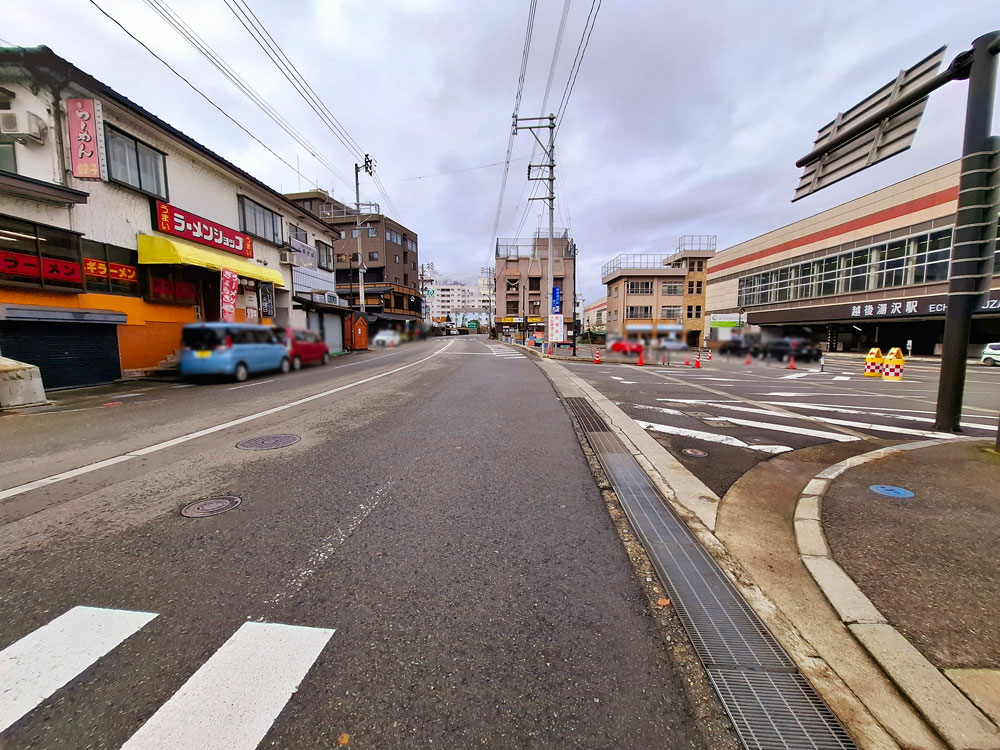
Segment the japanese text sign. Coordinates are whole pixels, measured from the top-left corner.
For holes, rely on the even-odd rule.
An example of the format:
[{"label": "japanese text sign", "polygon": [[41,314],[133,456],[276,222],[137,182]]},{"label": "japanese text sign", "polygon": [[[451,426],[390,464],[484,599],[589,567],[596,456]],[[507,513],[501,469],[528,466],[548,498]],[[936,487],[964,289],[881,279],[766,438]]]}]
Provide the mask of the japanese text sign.
[{"label": "japanese text sign", "polygon": [[102,134],[99,128],[100,117],[99,104],[94,99],[72,98],[66,100],[67,118],[72,174],[77,178],[98,180],[102,178],[101,162]]},{"label": "japanese text sign", "polygon": [[156,205],[156,227],[158,231],[248,258],[253,257],[253,240],[249,235],[236,231],[188,212],[180,210],[172,205],[157,200]]},{"label": "japanese text sign", "polygon": [[223,269],[221,272],[221,296],[220,317],[225,322],[234,322],[239,287],[238,276],[235,272],[229,269]]},{"label": "japanese text sign", "polygon": [[78,283],[82,282],[82,270],[79,263],[51,258],[41,258],[31,255],[0,251],[0,273],[18,276],[31,277],[35,279],[42,278],[52,281],[58,281]]}]

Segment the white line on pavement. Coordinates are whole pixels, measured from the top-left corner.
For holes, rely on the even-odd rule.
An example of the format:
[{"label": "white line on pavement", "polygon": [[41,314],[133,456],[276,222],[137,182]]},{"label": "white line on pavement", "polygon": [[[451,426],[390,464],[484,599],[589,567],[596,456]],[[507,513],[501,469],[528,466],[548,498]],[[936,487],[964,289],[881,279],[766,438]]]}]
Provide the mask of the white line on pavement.
[{"label": "white line on pavement", "polygon": [[738,447],[746,448],[767,453],[776,454],[791,451],[792,447],[776,445],[756,445],[747,443],[734,437],[713,433],[636,420],[636,424],[643,428],[657,432]]},{"label": "white line on pavement", "polygon": [[847,381],[851,379],[849,376],[836,376],[832,379],[835,381]]},{"label": "white line on pavement", "polygon": [[259,385],[274,382],[274,379],[268,379],[270,380],[260,381],[234,386],[225,389],[227,390],[231,390],[249,387],[253,387]]},{"label": "white line on pavement", "polygon": [[[878,409],[883,412],[896,412],[920,414],[935,414],[935,412],[928,410],[906,409],[901,409],[879,406]],[[993,420],[998,416],[994,413],[993,415],[973,415],[963,414],[961,419],[968,419]],[[856,408],[865,408],[858,405],[847,405],[825,404],[822,407],[831,407],[837,410]],[[763,402],[761,403],[805,408],[806,405],[795,403],[791,403],[772,401]]]},{"label": "white line on pavement", "polygon": [[76,606],[0,652],[0,733],[5,730],[55,692],[157,616],[153,613]]},{"label": "white line on pavement", "polygon": [[[868,411],[842,406],[810,404],[773,402],[766,402],[776,405],[793,407],[808,410],[860,415],[872,417],[880,417],[905,421],[914,421],[924,423],[935,423],[935,419],[927,417],[921,417],[898,413],[886,413],[889,411],[898,412],[902,410]],[[981,425],[962,421],[959,426],[975,429],[991,431],[995,430],[994,425]]]},{"label": "white line on pavement", "polygon": [[805,377],[811,373],[805,372],[800,372],[802,373],[797,373],[781,376],[781,379],[797,379]]},{"label": "white line on pavement", "polygon": [[[641,410],[649,410],[671,415],[683,416],[687,416],[685,413],[679,410],[662,407],[640,404],[629,404],[628,407]],[[619,402],[615,405],[625,405]]]},{"label": "white line on pavement", "polygon": [[[748,427],[814,437],[841,442],[852,442],[860,439],[846,434],[811,429],[790,425],[781,425],[725,416],[705,418],[705,422],[725,422]],[[775,413],[774,416],[783,416]]]},{"label": "white line on pavement", "polygon": [[256,748],[310,669],[333,634],[335,630],[246,621],[233,635],[123,746],[121,750],[250,750]]},{"label": "white line on pavement", "polygon": [[272,408],[213,426],[121,455],[0,491],[0,501],[32,490],[104,468],[111,465],[143,456],[195,439],[281,412],[342,391],[389,376],[423,363],[447,351],[454,342],[449,342],[428,356],[385,372],[374,375]]}]

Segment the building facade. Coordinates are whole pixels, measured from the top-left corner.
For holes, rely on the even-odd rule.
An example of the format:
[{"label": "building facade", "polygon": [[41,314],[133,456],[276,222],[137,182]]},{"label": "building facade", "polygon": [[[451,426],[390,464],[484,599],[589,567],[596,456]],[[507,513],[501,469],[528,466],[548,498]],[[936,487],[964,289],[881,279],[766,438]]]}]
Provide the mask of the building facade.
[{"label": "building facade", "polygon": [[[707,307],[712,319],[714,338],[724,339],[737,332],[770,336],[805,335],[818,341],[829,351],[862,351],[874,346],[905,348],[909,340],[914,354],[938,354],[943,336],[952,241],[957,203],[960,162],[955,161],[722,251],[709,262]],[[1000,339],[1000,262],[995,263],[991,289],[973,318],[971,343],[976,345]]]},{"label": "building facade", "polygon": [[355,310],[361,310],[361,288],[363,283],[366,313],[374,331],[380,328],[411,328],[423,320],[423,310],[420,283],[418,237],[416,233],[382,213],[378,204],[364,203],[359,207],[336,200],[324,191],[317,190],[288,194],[286,197],[305,210],[317,216],[339,232],[341,239],[335,241],[331,266],[336,274],[337,292]]},{"label": "building facade", "polygon": [[607,289],[605,331],[609,338],[653,339],[669,335],[679,338],[692,347],[700,346],[705,340],[705,301],[707,264],[715,252],[715,237],[710,235],[682,237],[677,252],[670,254],[619,254],[602,268],[602,280]]},{"label": "building facade", "polygon": [[426,313],[431,323],[451,323],[461,324],[463,317],[467,320],[474,319],[484,324],[488,324],[488,313],[491,301],[488,291],[484,291],[481,279],[476,285],[466,284],[459,281],[443,279],[424,274],[424,290]]},{"label": "building facade", "polygon": [[[547,335],[548,316],[546,287],[548,270],[548,231],[538,231],[533,238],[497,239],[494,270],[495,290],[494,323],[499,336],[521,339],[528,338],[545,339]],[[561,312],[555,313],[563,316],[564,328],[563,340],[569,340],[576,332],[575,315],[575,266],[577,247],[566,229],[558,229],[553,244],[553,285]]]},{"label": "building facade", "polygon": [[607,311],[607,297],[602,298],[584,308],[583,317],[583,331],[589,331],[597,333],[605,331]]},{"label": "building facade", "polygon": [[[333,246],[337,233],[258,180],[45,48],[0,48],[0,150],[3,160],[0,176],[0,355],[38,365],[48,389],[98,383],[168,363],[180,345],[183,324],[199,321],[228,320],[307,326],[323,331],[326,310],[331,343],[337,342],[339,314],[345,311],[334,297],[314,297],[314,290],[335,290],[332,274],[314,273],[316,279],[299,279],[296,272]],[[290,259],[309,256],[294,266]]]}]

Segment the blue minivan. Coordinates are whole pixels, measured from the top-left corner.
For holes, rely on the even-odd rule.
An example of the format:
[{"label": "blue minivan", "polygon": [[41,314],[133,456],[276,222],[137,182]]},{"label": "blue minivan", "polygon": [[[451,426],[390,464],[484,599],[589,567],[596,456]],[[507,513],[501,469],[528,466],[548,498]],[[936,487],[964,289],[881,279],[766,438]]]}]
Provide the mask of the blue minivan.
[{"label": "blue minivan", "polygon": [[252,373],[276,370],[286,373],[292,368],[285,346],[280,342],[272,329],[262,325],[227,323],[200,323],[185,325],[182,332],[182,346],[180,362],[180,372],[183,377],[190,378],[201,376],[230,376],[241,383]]}]

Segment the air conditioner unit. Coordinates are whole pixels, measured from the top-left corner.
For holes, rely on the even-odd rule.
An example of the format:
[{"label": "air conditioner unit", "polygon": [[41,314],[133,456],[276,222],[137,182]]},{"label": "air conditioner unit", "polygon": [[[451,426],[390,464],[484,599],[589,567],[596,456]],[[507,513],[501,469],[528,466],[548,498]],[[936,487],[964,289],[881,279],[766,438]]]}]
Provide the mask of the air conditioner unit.
[{"label": "air conditioner unit", "polygon": [[301,254],[296,252],[286,250],[280,252],[280,263],[300,267],[305,266],[307,259],[303,258]]},{"label": "air conditioner unit", "polygon": [[0,134],[15,139],[30,139],[40,144],[44,143],[48,128],[44,119],[31,112],[24,112],[9,111],[0,113]]}]

